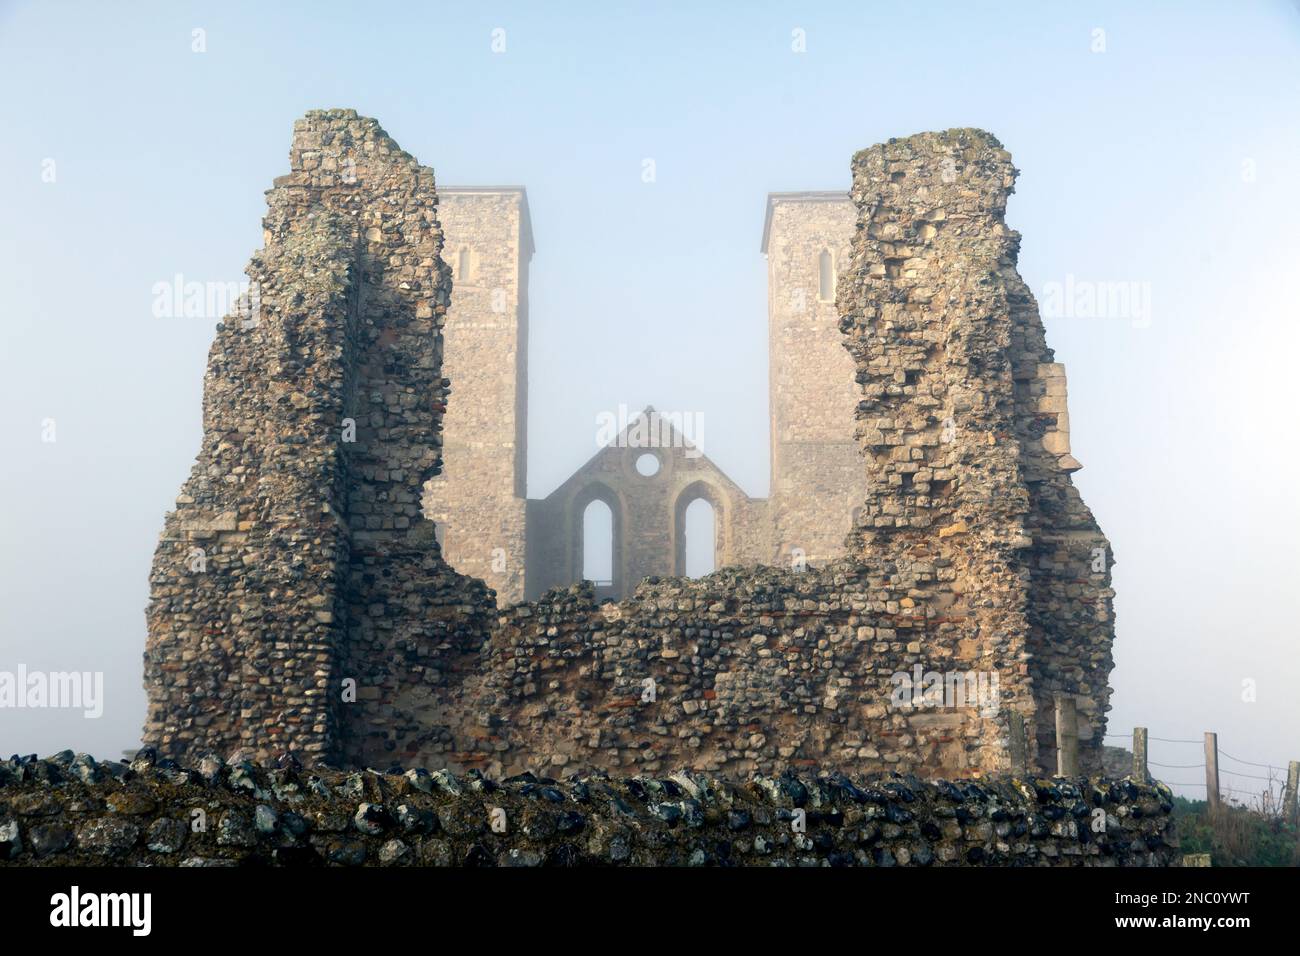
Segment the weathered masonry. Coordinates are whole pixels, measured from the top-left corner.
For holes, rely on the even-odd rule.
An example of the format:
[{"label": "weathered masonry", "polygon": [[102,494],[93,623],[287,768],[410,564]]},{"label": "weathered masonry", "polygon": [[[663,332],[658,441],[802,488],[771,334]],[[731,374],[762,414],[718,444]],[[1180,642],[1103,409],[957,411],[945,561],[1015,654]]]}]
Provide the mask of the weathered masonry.
[{"label": "weathered masonry", "polygon": [[263,250],[253,257],[247,272],[258,291],[256,306],[221,323],[210,351],[204,394],[204,440],[195,465],[165,525],[152,570],[144,680],[150,696],[144,739],[176,752],[200,744],[222,750],[243,747],[261,753],[290,750],[332,759],[360,747],[374,724],[400,725],[405,694],[418,693],[448,648],[477,649],[491,608],[483,585],[454,573],[431,543],[419,506],[424,483],[440,466],[441,420],[446,395],[440,330],[450,293],[432,173],[401,150],[375,122],[348,111],[312,112],[295,125],[289,172],[269,191]]},{"label": "weathered masonry", "polygon": [[[1138,781],[1055,781],[931,782],[897,776],[760,777],[740,783],[692,773],[622,779],[599,776],[552,781],[523,776],[497,783],[480,777],[414,769],[392,774],[229,765],[211,757],[190,770],[156,763],[150,754],[137,755],[129,767],[64,752],[46,760],[0,760],[0,866],[505,866],[964,866],[1169,866],[1179,860],[1170,793],[1166,786]],[[211,823],[199,832],[190,825],[199,807]],[[495,812],[509,823],[498,830],[488,825]],[[802,814],[806,832],[793,832],[795,814]],[[1106,827],[1096,832],[1092,822],[1104,814]]]},{"label": "weathered masonry", "polygon": [[444,332],[445,348],[444,374],[456,393],[444,419],[444,471],[425,485],[424,512],[437,525],[444,556],[457,570],[483,580],[496,591],[500,600],[521,600],[525,593],[527,419],[528,269],[534,250],[526,193],[522,187],[440,188],[439,217],[448,237],[444,258],[453,270],[453,292]]},{"label": "weathered masonry", "polygon": [[[998,141],[980,130],[958,129],[894,140],[855,154],[849,205],[830,195],[771,196],[766,243],[771,289],[773,463],[801,490],[825,476],[828,493],[856,487],[851,501],[786,502],[778,480],[767,503],[748,501],[704,458],[676,444],[659,457],[659,482],[639,485],[659,518],[626,508],[623,532],[651,535],[669,570],[637,583],[647,565],[626,560],[617,601],[601,602],[590,584],[555,588],[524,604],[501,600],[520,583],[509,550],[531,547],[537,505],[522,497],[527,268],[533,245],[522,191],[461,189],[440,202],[432,177],[371,121],[348,111],[310,112],[295,128],[290,171],[269,194],[265,244],[248,269],[261,290],[259,307],[222,323],[209,356],[202,449],[157,547],[151,579],[145,742],[174,757],[238,749],[264,761],[287,751],[336,763],[569,776],[592,769],[650,775],[685,768],[730,778],[795,769],[910,772],[931,777],[975,777],[1055,767],[1055,700],[1074,702],[1082,769],[1100,770],[1113,636],[1110,547],[1072,485],[1063,370],[1047,347],[1034,299],[1016,272],[1019,238],[1003,221],[1016,170]],[[685,495],[716,494],[723,513],[719,548],[733,565],[698,579],[680,577],[674,513]],[[559,490],[570,523],[592,473],[612,492],[643,476],[617,442]],[[501,414],[482,433],[442,426],[447,412],[479,390]],[[459,526],[509,530],[505,572],[470,538],[454,538]],[[846,407],[854,445],[806,410],[808,401]],[[452,570],[429,517],[445,515],[447,551],[487,565],[484,578]],[[765,512],[769,538],[744,533],[746,508]],[[572,529],[546,536],[566,551],[546,562],[574,561]],[[481,497],[455,502],[447,489],[480,478]],[[783,554],[808,539],[806,569]],[[483,469],[458,472],[457,454]]]}]

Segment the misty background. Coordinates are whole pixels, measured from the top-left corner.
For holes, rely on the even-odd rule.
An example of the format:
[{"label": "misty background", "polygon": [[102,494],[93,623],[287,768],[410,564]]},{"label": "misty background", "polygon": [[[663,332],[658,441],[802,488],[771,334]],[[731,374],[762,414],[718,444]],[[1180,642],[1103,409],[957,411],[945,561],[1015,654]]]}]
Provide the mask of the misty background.
[{"label": "misty background", "polygon": [[[445,185],[526,185],[537,246],[530,283],[528,495],[541,498],[595,452],[596,416],[621,404],[703,414],[706,453],[753,497],[768,494],[766,263],[758,249],[768,191],[848,188],[851,153],[891,137],[957,126],[984,127],[1001,139],[1022,172],[1006,218],[1024,237],[1020,270],[1041,301],[1051,282],[1138,282],[1151,293],[1149,321],[1044,315],[1050,344],[1069,370],[1072,453],[1086,466],[1074,479],[1114,546],[1117,629],[1111,733],[1149,726],[1155,764],[1199,764],[1199,736],[1214,729],[1226,754],[1275,767],[1300,757],[1300,575],[1296,379],[1300,194],[1300,10],[1280,1],[1227,3],[934,3],[522,4],[0,3],[0,456],[0,670],[103,671],[104,715],[95,721],[69,710],[0,709],[0,753],[49,753],[68,747],[109,758],[137,744],[145,708],[141,676],[149,566],[162,523],[199,449],[202,377],[216,318],[154,317],[156,282],[235,282],[260,241],[265,189],[287,170],[291,123],[309,108],[349,107],[374,118]],[[1258,792],[1269,770],[1221,758],[1224,791]],[[1200,783],[1201,770],[1151,768],[1162,780]],[[41,441],[44,420],[56,421],[57,441]]]}]

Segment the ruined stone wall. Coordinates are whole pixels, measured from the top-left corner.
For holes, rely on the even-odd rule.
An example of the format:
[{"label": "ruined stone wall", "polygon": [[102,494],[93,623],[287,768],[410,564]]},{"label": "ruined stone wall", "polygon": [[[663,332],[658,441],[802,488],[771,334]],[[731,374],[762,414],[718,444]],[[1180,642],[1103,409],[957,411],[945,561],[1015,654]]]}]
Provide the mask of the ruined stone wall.
[{"label": "ruined stone wall", "polygon": [[526,584],[527,296],[528,263],[534,251],[526,197],[522,188],[445,188],[440,189],[439,217],[448,238],[444,258],[455,272],[450,306],[446,317],[444,377],[451,382],[451,397],[445,415],[443,471],[426,485],[424,500],[425,514],[440,525],[443,556],[459,572],[484,580],[503,604],[524,600]]},{"label": "ruined stone wall", "polygon": [[[373,121],[338,111],[310,114],[296,127],[289,174],[270,192],[266,249],[249,270],[264,289],[257,323],[224,322],[209,358],[203,450],[155,555],[146,674],[151,709],[144,740],[167,755],[239,748],[261,760],[285,750],[352,765],[480,768],[491,773],[657,772],[683,767],[735,776],[802,768],[907,771],[932,776],[982,777],[1011,769],[1017,715],[1028,724],[1027,764],[1050,769],[1051,696],[1066,692],[1080,699],[1083,766],[1099,761],[1110,661],[1109,549],[1071,485],[1063,379],[1015,266],[1018,238],[1002,221],[1015,170],[995,138],[974,129],[922,134],[859,152],[853,162],[857,230],[839,272],[837,306],[860,400],[857,412],[864,495],[846,559],[818,568],[727,568],[699,580],[650,576],[623,602],[598,605],[590,588],[565,588],[499,611],[482,581],[455,573],[442,558],[430,522],[419,520],[420,493],[437,469],[444,393],[440,332],[449,292],[431,172],[400,151]],[[896,699],[900,676],[916,670],[997,679],[994,699]],[[662,504],[681,500],[708,460],[670,458],[659,492]],[[208,542],[207,568],[192,573],[184,562],[197,542]],[[637,448],[596,459],[626,473]]]},{"label": "ruined stone wall", "polygon": [[289,172],[268,194],[264,249],[249,265],[257,302],[218,326],[205,381],[203,444],[193,470],[168,518],[152,567],[145,668],[149,708],[143,739],[166,754],[244,748],[262,758],[290,749],[313,759],[352,759],[394,748],[393,738],[406,732],[407,699],[432,684],[444,651],[482,640],[489,601],[482,584],[456,574],[442,561],[419,507],[422,485],[438,468],[443,387],[439,328],[448,302],[449,273],[439,256],[441,240],[432,172],[399,149],[375,122],[348,111],[316,111],[295,124]]},{"label": "ruined stone wall", "polygon": [[[739,779],[750,773],[830,767],[911,772],[932,776],[979,776],[1009,770],[1005,708],[1027,694],[1017,661],[1002,662],[953,630],[930,635],[922,618],[886,608],[888,587],[883,578],[851,562],[801,573],[779,568],[728,568],[700,579],[650,579],[625,602],[597,604],[588,585],[548,593],[540,601],[506,609],[467,681],[449,691],[443,708],[428,717],[451,732],[452,747],[413,758],[425,767],[477,768],[494,776],[526,772],[565,774],[595,767],[619,774],[664,772],[683,767]],[[996,674],[993,699],[982,709],[973,690],[961,707],[897,696],[899,672],[912,676],[918,664],[923,672]]]},{"label": "ruined stone wall", "polygon": [[769,517],[772,548],[761,561],[789,567],[798,557],[817,565],[842,557],[853,514],[866,496],[868,475],[854,436],[854,414],[859,398],[852,360],[845,350],[839,330],[835,299],[836,276],[846,270],[857,211],[845,193],[808,192],[770,194],[762,247],[768,259],[769,379],[771,478]]},{"label": "ruined stone wall", "polygon": [[838,308],[863,389],[859,434],[872,476],[871,490],[854,536],[856,552],[865,563],[885,568],[936,637],[954,631],[998,660],[1018,663],[1034,690],[1015,704],[1031,729],[1031,759],[1050,766],[1054,691],[1081,694],[1080,709],[1087,714],[1085,766],[1095,768],[1100,757],[1112,627],[1109,611],[1109,567],[1093,575],[1084,558],[1106,542],[1070,484],[1068,472],[1077,466],[1062,443],[1063,382],[1053,366],[1033,299],[1015,271],[1019,237],[1003,221],[1015,174],[1009,155],[991,135],[977,130],[952,130],[895,140],[855,155],[852,197],[860,212],[851,268],[838,287]]},{"label": "ruined stone wall", "polygon": [[560,781],[529,775],[499,782],[476,774],[301,771],[288,767],[269,771],[207,758],[184,770],[139,755],[129,767],[66,752],[48,760],[0,761],[0,866],[151,866],[224,867],[242,865],[317,866],[774,866],[1170,866],[1179,861],[1170,790],[1162,785],[1126,780],[1000,780],[982,784],[920,781],[909,777],[842,775],[761,777],[740,785],[696,773],[613,778],[593,776]]}]

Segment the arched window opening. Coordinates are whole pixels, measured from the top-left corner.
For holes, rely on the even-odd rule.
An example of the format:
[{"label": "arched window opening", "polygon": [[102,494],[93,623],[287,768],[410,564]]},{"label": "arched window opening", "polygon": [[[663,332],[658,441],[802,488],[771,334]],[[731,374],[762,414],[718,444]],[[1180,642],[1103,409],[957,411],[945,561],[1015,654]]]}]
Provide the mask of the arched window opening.
[{"label": "arched window opening", "polygon": [[590,502],[583,511],[582,523],[583,543],[583,579],[591,581],[598,587],[610,587],[613,582],[613,554],[614,546],[613,511],[606,502],[597,499]]},{"label": "arched window opening", "polygon": [[716,570],[716,535],[715,512],[711,503],[703,498],[697,498],[688,505],[685,511],[684,529],[685,533],[685,572],[688,577],[696,578],[710,573]]},{"label": "arched window opening", "polygon": [[471,253],[468,247],[463,247],[459,250],[455,279],[464,282],[468,282],[471,277],[470,273],[471,269]]},{"label": "arched window opening", "polygon": [[821,301],[832,301],[835,296],[835,274],[832,256],[828,250],[823,250],[819,257],[819,289],[818,296]]}]

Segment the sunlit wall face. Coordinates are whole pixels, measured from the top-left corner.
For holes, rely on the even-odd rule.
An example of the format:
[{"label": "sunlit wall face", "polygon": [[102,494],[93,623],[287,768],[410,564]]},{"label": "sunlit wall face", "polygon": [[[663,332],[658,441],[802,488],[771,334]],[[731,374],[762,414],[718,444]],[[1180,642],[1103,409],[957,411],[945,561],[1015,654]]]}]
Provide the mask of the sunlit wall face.
[{"label": "sunlit wall face", "polygon": [[[290,124],[308,108],[349,105],[375,118],[446,183],[526,184],[536,240],[529,294],[529,495],[543,497],[594,452],[597,415],[624,404],[696,411],[708,421],[706,454],[755,497],[768,494],[766,267],[757,248],[769,190],[846,189],[852,151],[917,130],[979,125],[1001,138],[1022,171],[1007,219],[1023,236],[1021,270],[1043,305],[1050,343],[1069,370],[1072,451],[1086,466],[1075,479],[1114,546],[1117,628],[1113,731],[1148,725],[1154,737],[1193,738],[1214,729],[1229,753],[1278,765],[1293,757],[1300,665],[1293,634],[1298,613],[1295,376],[1300,130],[1300,11],[1283,2],[1248,4],[982,6],[836,3],[727,12],[691,4],[628,9],[592,4],[563,17],[519,3],[484,11],[411,9],[399,29],[348,4],[312,18],[264,4],[134,5],[129,19],[109,5],[15,4],[0,6],[0,88],[8,91],[0,159],[0,280],[7,294],[0,322],[0,495],[0,666],[103,672],[106,708],[98,720],[63,711],[0,711],[0,752],[52,751],[67,746],[109,755],[136,742],[145,703],[139,682],[149,561],[166,511],[199,446],[202,372],[216,317],[158,308],[160,283],[235,281],[260,238],[264,190],[286,170]],[[1135,294],[1118,314],[1091,312],[1078,296],[1123,285]],[[1153,761],[1187,764],[1174,745],[1152,740]]]}]

